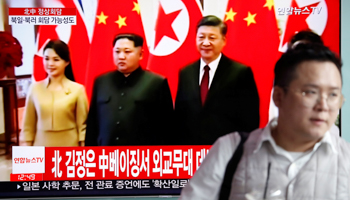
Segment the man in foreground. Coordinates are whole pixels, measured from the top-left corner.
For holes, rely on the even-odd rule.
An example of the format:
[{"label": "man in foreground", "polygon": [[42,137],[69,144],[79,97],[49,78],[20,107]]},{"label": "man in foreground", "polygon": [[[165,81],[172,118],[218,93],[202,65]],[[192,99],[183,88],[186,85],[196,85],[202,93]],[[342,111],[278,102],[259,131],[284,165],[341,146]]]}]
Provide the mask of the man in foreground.
[{"label": "man in foreground", "polygon": [[[273,120],[263,129],[259,129],[251,132],[243,147],[243,153],[230,184],[229,199],[246,199],[253,196],[257,199],[269,198],[278,196],[288,200],[297,199],[350,199],[350,144],[334,134],[330,134],[329,130],[335,121],[343,101],[342,89],[341,66],[340,60],[325,46],[317,44],[298,44],[297,46],[289,50],[280,58],[275,67],[275,81],[273,99],[279,110],[279,117]],[[225,175],[226,167],[241,140],[240,135],[236,132],[224,136],[218,139],[200,167],[188,184],[182,191],[180,199],[218,199],[222,195],[221,188]]]}]

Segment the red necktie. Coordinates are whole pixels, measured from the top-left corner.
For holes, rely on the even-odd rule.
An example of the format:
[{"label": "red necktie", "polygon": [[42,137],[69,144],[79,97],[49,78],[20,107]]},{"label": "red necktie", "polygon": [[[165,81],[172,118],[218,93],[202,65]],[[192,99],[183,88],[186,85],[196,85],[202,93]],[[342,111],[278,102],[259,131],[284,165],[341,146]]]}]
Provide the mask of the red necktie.
[{"label": "red necktie", "polygon": [[204,68],[204,73],[202,78],[200,87],[201,93],[201,97],[202,105],[204,105],[206,98],[209,88],[208,89],[209,83],[209,70],[210,70],[209,66],[206,65]]}]

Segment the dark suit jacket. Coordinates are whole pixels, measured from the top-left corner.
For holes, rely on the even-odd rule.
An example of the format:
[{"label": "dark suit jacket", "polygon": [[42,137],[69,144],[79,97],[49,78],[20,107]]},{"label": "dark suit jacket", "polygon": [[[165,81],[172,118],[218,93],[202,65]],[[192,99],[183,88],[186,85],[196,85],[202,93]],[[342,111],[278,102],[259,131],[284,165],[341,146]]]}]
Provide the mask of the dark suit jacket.
[{"label": "dark suit jacket", "polygon": [[233,61],[224,55],[222,55],[209,90],[204,107],[201,103],[199,80],[200,60],[184,68],[180,73],[178,89],[175,105],[175,115],[179,134],[181,135],[177,141],[178,144],[196,144],[209,145],[213,144],[218,137],[234,131],[245,131],[249,132],[259,127],[259,99],[255,83],[251,69]]},{"label": "dark suit jacket", "polygon": [[173,114],[173,106],[170,92],[167,80],[156,74],[138,68],[127,77],[117,71],[111,72],[96,78],[93,89],[93,94],[87,121],[87,126],[85,144],[88,146],[125,145],[159,145],[164,143],[163,137],[166,137],[166,133],[170,126],[171,118]]}]

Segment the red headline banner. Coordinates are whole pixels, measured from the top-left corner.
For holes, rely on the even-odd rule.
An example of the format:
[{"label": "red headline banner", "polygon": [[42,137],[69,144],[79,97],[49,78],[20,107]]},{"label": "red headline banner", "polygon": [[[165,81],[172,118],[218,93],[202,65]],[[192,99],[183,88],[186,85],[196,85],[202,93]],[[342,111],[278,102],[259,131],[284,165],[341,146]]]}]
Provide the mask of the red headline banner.
[{"label": "red headline banner", "polygon": [[127,179],[187,179],[192,177],[194,173],[199,167],[209,150],[211,146],[207,145],[200,145],[198,146],[130,146],[108,147],[45,147],[45,173],[42,180],[104,180]]},{"label": "red headline banner", "polygon": [[76,15],[76,8],[9,8],[9,16],[71,16]]}]

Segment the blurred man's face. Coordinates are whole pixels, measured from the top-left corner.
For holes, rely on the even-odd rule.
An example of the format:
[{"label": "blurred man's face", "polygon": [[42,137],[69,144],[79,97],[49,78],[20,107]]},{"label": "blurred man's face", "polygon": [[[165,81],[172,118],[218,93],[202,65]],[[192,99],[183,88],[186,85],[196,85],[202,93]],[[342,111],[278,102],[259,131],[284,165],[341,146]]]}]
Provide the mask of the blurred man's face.
[{"label": "blurred man's face", "polygon": [[196,42],[197,48],[203,60],[208,64],[216,59],[220,54],[226,43],[226,39],[225,38],[221,33],[221,31],[219,27],[215,26],[200,26],[197,31]]},{"label": "blurred man's face", "polygon": [[279,105],[279,117],[284,126],[293,131],[295,136],[296,137],[306,142],[313,141],[321,139],[334,123],[337,117],[342,98],[341,87],[341,77],[339,72],[335,65],[331,62],[309,61],[304,61],[296,68],[296,78],[290,84],[286,91],[282,96]]},{"label": "blurred man's face", "polygon": [[136,47],[134,46],[134,42],[126,38],[122,38],[122,39],[117,40],[113,49],[113,53],[114,63],[119,71],[122,73],[126,76],[127,76],[138,68],[140,64],[140,60],[142,59],[142,48],[140,47]]}]

